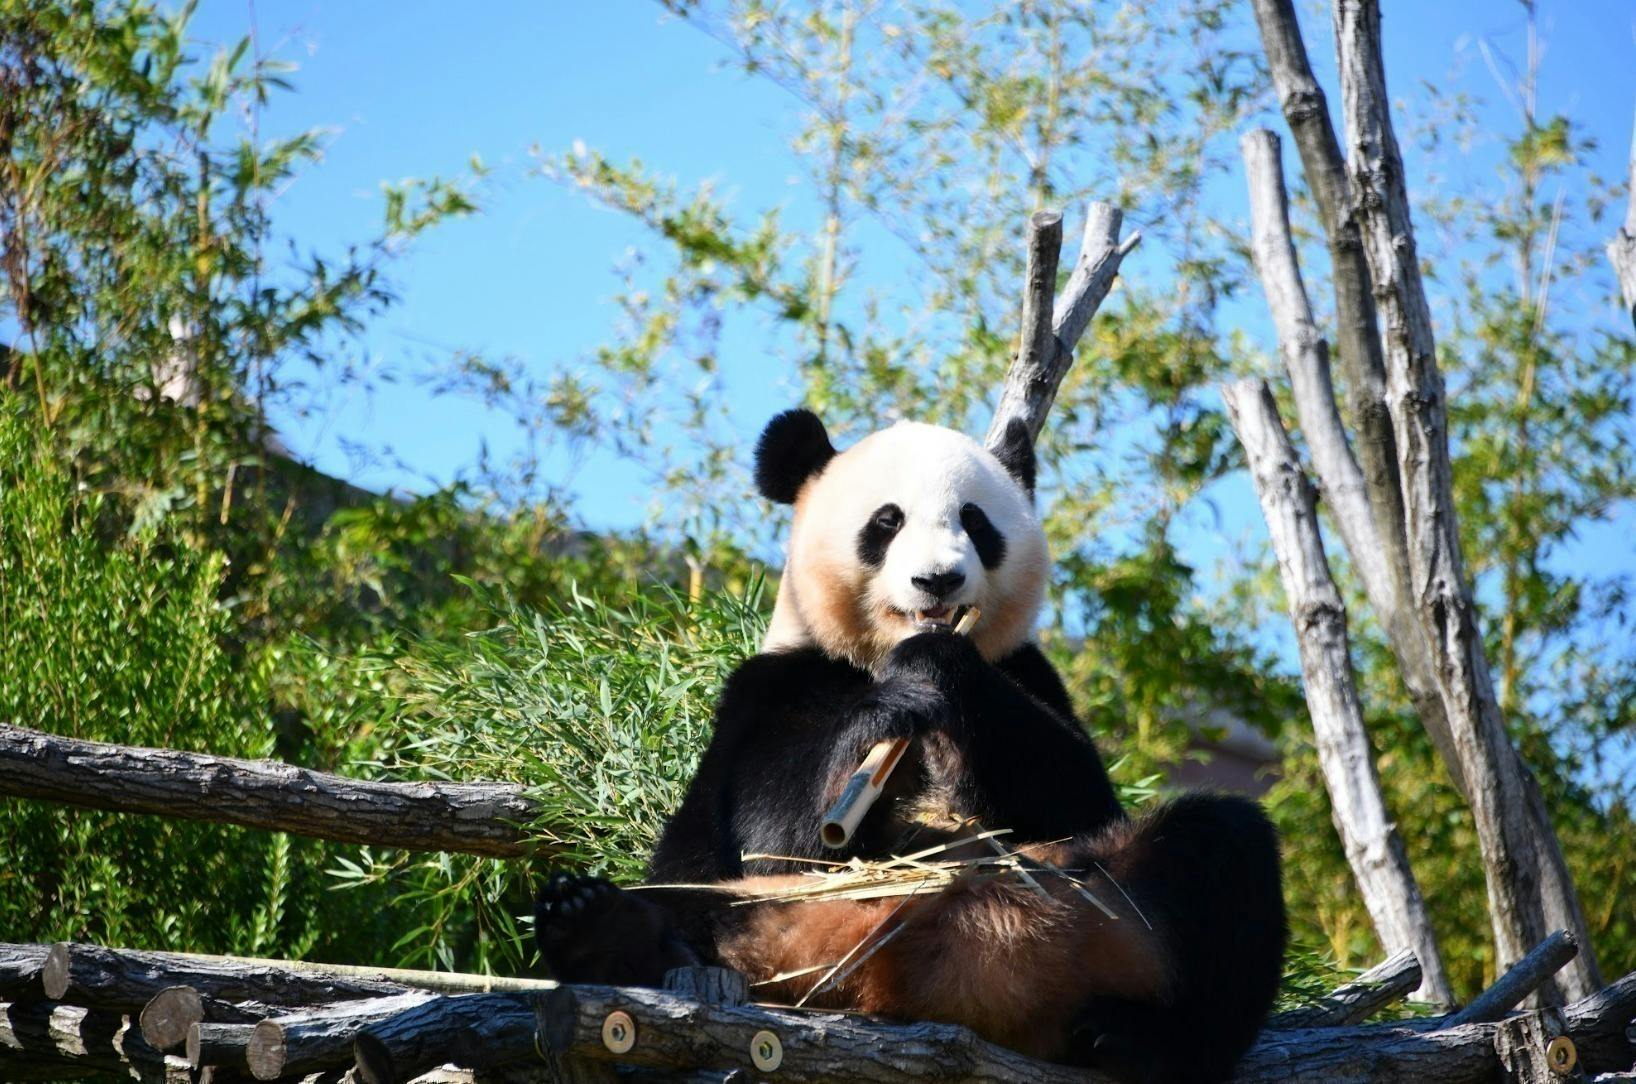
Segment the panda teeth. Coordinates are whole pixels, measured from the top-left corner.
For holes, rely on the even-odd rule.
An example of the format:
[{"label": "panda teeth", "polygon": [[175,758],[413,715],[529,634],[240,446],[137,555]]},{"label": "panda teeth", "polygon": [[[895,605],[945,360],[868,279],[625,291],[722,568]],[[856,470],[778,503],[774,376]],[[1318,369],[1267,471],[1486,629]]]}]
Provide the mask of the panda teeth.
[{"label": "panda teeth", "polygon": [[944,606],[929,610],[914,611],[913,622],[916,627],[925,631],[939,630],[951,628],[957,615],[957,611],[951,607]]}]

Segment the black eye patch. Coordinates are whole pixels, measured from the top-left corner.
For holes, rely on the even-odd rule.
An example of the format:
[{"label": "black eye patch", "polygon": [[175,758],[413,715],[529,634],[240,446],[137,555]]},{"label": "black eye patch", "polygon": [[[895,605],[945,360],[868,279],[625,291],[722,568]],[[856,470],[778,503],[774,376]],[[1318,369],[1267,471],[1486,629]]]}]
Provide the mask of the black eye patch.
[{"label": "black eye patch", "polygon": [[984,568],[991,570],[999,566],[1004,558],[1006,547],[1005,539],[979,507],[968,503],[961,508],[960,519],[963,528],[971,539]]},{"label": "black eye patch", "polygon": [[902,510],[894,504],[889,503],[876,510],[859,533],[857,547],[859,560],[867,567],[878,568],[883,564],[888,545],[903,526],[904,518]]}]

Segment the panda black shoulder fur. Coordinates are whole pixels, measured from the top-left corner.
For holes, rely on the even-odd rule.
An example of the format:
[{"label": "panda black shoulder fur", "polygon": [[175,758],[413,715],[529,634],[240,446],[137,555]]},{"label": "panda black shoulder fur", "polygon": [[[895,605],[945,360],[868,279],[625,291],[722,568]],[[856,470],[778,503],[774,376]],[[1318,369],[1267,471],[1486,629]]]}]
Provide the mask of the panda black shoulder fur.
[{"label": "panda black shoulder fur", "polygon": [[[815,414],[792,410],[773,419],[757,444],[756,479],[763,496],[795,507],[788,559],[763,651],[740,665],[723,690],[711,743],[649,866],[653,884],[720,884],[718,891],[652,889],[632,894],[590,877],[552,877],[537,905],[537,934],[546,964],[564,981],[658,984],[667,968],[700,961],[735,966],[756,980],[835,962],[864,939],[902,899],[742,906],[743,894],[767,894],[804,865],[744,854],[837,858],[818,843],[817,823],[870,745],[889,736],[915,740],[843,856],[879,859],[971,834],[970,823],[1011,830],[1007,841],[1041,863],[1043,894],[1000,880],[961,885],[913,901],[891,918],[900,931],[853,972],[807,1004],[966,1024],[991,1039],[1043,1057],[1096,1066],[1130,1081],[1221,1080],[1253,1040],[1276,993],[1286,932],[1275,833],[1254,802],[1222,796],[1186,795],[1134,820],[1123,814],[1096,749],[1077,722],[1061,680],[1030,639],[1049,573],[1044,536],[1033,507],[1034,457],[1026,430],[1014,424],[998,457],[963,435],[938,427],[902,422],[837,453]],[[813,977],[758,989],[758,995],[791,1001],[808,992]],[[959,614],[975,605],[981,616],[968,637],[951,633]]]}]

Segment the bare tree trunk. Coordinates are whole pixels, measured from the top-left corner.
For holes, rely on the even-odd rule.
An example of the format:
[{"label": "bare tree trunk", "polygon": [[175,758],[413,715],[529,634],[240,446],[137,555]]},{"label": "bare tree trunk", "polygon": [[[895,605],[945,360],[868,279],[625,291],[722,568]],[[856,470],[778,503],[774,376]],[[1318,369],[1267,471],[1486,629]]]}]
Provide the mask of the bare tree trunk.
[{"label": "bare tree trunk", "polygon": [[[1342,530],[1342,538],[1391,647],[1408,695],[1462,796],[1467,792],[1463,772],[1439,691],[1433,657],[1413,608],[1396,440],[1386,399],[1386,377],[1369,270],[1351,200],[1345,165],[1322,90],[1311,71],[1292,0],[1253,0],[1270,71],[1316,202],[1328,242],[1336,301],[1339,352],[1346,379],[1348,404],[1363,466],[1343,471],[1314,451],[1314,466]],[[1308,364],[1306,383],[1319,391],[1305,396],[1294,369],[1300,427],[1309,438],[1344,448],[1347,442],[1336,414],[1326,358],[1321,365]],[[1376,527],[1367,533],[1346,529],[1358,521],[1355,474],[1367,490],[1367,516]]]},{"label": "bare tree trunk", "polygon": [[1228,385],[1222,393],[1234,428],[1245,451],[1275,551],[1299,648],[1305,692],[1334,821],[1348,860],[1380,940],[1389,953],[1411,950],[1423,969],[1418,998],[1447,1005],[1454,1000],[1423,897],[1383,799],[1352,671],[1345,608],[1331,577],[1318,526],[1315,493],[1299,465],[1265,383],[1257,380]]},{"label": "bare tree trunk", "polygon": [[1629,172],[1629,201],[1626,218],[1622,228],[1617,230],[1607,246],[1607,253],[1617,275],[1627,313],[1636,325],[1636,134],[1633,134]]},{"label": "bare tree trunk", "polygon": [[1413,594],[1425,634],[1435,658],[1442,695],[1480,841],[1500,964],[1512,964],[1548,934],[1553,922],[1574,932],[1586,949],[1572,966],[1540,992],[1549,1004],[1593,990],[1600,984],[1583,917],[1551,825],[1531,799],[1526,769],[1511,746],[1495,696],[1456,528],[1443,382],[1436,364],[1434,334],[1417,260],[1401,158],[1390,121],[1380,46],[1379,9],[1375,0],[1335,0],[1335,16],[1353,210],[1360,227],[1385,333],[1382,337],[1388,380],[1388,401],[1397,442]]}]

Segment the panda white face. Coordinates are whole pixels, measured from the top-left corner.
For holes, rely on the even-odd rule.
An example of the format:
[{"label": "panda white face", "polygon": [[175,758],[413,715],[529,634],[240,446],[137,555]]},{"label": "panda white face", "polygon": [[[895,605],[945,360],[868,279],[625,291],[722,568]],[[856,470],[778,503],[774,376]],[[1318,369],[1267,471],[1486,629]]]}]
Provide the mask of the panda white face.
[{"label": "panda white face", "polygon": [[[1044,537],[1027,485],[1032,482],[1031,444],[1020,436],[1028,461],[1007,466],[970,438],[949,429],[906,421],[871,435],[844,452],[835,454],[815,417],[803,412],[774,419],[758,454],[758,478],[769,497],[794,497],[795,517],[784,578],[765,650],[811,645],[871,668],[899,641],[917,632],[952,627],[968,607],[981,611],[971,635],[984,656],[996,659],[1021,645],[1031,633],[1042,599],[1047,569]],[[778,476],[776,437],[794,456]]]}]

